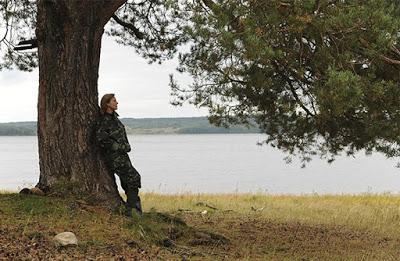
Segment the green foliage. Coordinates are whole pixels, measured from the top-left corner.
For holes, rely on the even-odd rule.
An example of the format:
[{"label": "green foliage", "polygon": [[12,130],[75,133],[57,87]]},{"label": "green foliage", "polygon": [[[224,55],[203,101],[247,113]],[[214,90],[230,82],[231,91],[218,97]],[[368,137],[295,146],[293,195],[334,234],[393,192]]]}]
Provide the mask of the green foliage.
[{"label": "green foliage", "polygon": [[[305,163],[314,155],[319,155],[330,161],[343,151],[350,155],[363,148],[368,153],[379,151],[390,157],[399,156],[400,102],[399,87],[400,46],[399,41],[400,15],[398,2],[383,0],[353,0],[339,1],[225,0],[141,1],[129,0],[115,13],[125,24],[112,20],[107,32],[122,44],[134,47],[136,51],[151,62],[161,62],[178,54],[180,64],[177,71],[193,76],[193,84],[182,89],[172,75],[170,84],[175,106],[187,102],[199,107],[209,108],[209,121],[218,126],[256,123],[267,136],[265,142],[293,155],[299,155]],[[33,29],[35,9],[32,5],[33,1],[2,1],[0,5],[1,20],[17,23],[7,26],[22,29],[20,20],[30,24],[29,28]],[[21,69],[29,69],[37,63],[28,64],[16,56],[4,57],[3,67],[11,67],[13,62]]]},{"label": "green foliage", "polygon": [[1,0],[0,3],[0,71],[4,68],[10,69],[15,68],[24,71],[32,71],[32,69],[38,66],[38,55],[36,51],[24,51],[18,52],[13,50],[16,44],[22,40],[28,40],[35,37],[36,17],[37,12],[36,1],[26,0]]},{"label": "green foliage", "polygon": [[115,37],[116,41],[121,44],[134,47],[136,52],[140,54],[150,62],[154,62],[158,61],[160,63],[164,60],[172,58],[177,51],[177,47],[187,40],[182,31],[182,19],[179,13],[176,12],[179,7],[178,1],[162,0],[140,1],[128,0],[125,5],[116,12],[117,16],[135,28],[134,30],[130,30],[111,19],[111,25],[106,33],[111,36]]},{"label": "green foliage", "polygon": [[245,123],[253,119],[267,135],[266,142],[293,155],[300,155],[305,163],[315,154],[332,161],[342,150],[351,155],[364,148],[366,152],[379,151],[390,157],[399,156],[400,99],[399,76],[400,56],[399,31],[400,25],[398,6],[389,1],[378,0],[324,1],[286,1],[274,0],[248,1],[227,0],[223,1],[199,1],[188,5],[191,11],[186,13],[187,21],[185,31],[190,39],[190,51],[180,55],[179,71],[188,73],[194,77],[193,85],[182,89],[171,76],[171,85],[175,99],[174,103],[179,105],[186,101],[200,107],[209,108],[211,121],[218,125]]}]

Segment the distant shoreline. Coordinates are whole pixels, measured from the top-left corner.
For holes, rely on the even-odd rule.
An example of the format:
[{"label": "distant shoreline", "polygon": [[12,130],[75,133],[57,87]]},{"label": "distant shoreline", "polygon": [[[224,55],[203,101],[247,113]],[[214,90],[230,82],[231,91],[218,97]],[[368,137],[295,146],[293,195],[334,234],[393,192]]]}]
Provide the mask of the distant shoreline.
[{"label": "distant shoreline", "polygon": [[[258,133],[262,133],[259,129],[255,127],[248,128],[242,125],[236,125],[229,128],[219,127],[214,126],[209,123],[207,117],[181,117],[179,118],[122,118],[121,120],[125,126],[128,135],[137,134],[149,135],[174,134],[235,134]],[[0,136],[37,136],[37,121],[29,121],[27,122],[18,122],[0,123]]]}]

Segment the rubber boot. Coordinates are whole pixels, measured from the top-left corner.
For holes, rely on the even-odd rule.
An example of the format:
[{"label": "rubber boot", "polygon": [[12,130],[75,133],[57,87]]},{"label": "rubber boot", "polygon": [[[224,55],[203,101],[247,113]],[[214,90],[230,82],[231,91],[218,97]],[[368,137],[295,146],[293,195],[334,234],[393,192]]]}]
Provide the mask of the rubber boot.
[{"label": "rubber boot", "polygon": [[142,215],[142,210],[141,205],[140,198],[138,195],[138,189],[137,189],[130,191],[126,192],[127,198],[127,203],[126,207],[127,213],[128,211],[130,215],[128,216],[132,216],[132,210],[134,209],[138,215]]},{"label": "rubber boot", "polygon": [[129,205],[126,201],[124,204],[125,206],[125,210],[124,215],[128,217],[132,217],[132,207],[130,206]]},{"label": "rubber boot", "polygon": [[144,213],[142,211],[141,200],[139,196],[138,197],[137,196],[138,200],[135,205],[135,209],[138,214],[141,215]]}]

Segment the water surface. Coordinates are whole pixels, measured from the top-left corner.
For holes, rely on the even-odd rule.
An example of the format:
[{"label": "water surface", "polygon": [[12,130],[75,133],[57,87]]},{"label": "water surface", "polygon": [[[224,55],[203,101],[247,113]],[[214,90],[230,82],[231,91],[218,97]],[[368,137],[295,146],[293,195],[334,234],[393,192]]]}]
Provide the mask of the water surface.
[{"label": "water surface", "polygon": [[[257,134],[203,134],[199,135],[142,135],[128,136],[134,150],[130,154],[131,160],[142,176],[142,186],[144,191],[152,191],[161,193],[206,192],[213,193],[226,192],[257,192],[295,194],[312,193],[324,194],[329,193],[363,193],[367,192],[380,193],[385,192],[400,193],[400,169],[396,168],[396,160],[390,160],[379,154],[367,156],[360,153],[355,158],[339,157],[333,164],[329,164],[319,159],[315,159],[305,168],[300,168],[300,163],[296,162],[288,165],[284,161],[285,154],[268,146],[257,146],[257,142],[262,140],[264,136]],[[12,137],[1,136],[0,141],[0,189],[16,190],[26,186],[33,186],[38,180],[39,175],[37,138],[32,136]]]}]

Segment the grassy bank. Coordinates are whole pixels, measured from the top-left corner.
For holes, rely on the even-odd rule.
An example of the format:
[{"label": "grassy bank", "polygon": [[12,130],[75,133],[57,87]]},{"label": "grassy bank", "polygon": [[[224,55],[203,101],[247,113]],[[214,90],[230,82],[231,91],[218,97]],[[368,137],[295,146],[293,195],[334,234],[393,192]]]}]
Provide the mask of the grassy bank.
[{"label": "grassy bank", "polygon": [[[145,215],[141,218],[129,218],[108,212],[100,207],[95,207],[68,199],[62,199],[2,193],[0,197],[0,258],[29,259],[35,257],[41,260],[58,258],[75,260],[89,257],[95,260],[130,260],[135,257],[141,260],[344,260],[397,260],[400,255],[400,195],[321,196],[275,196],[256,194],[210,195],[161,195],[152,193],[142,194]],[[51,240],[54,235],[64,231],[73,231],[80,241],[78,247],[56,248]]]}]

